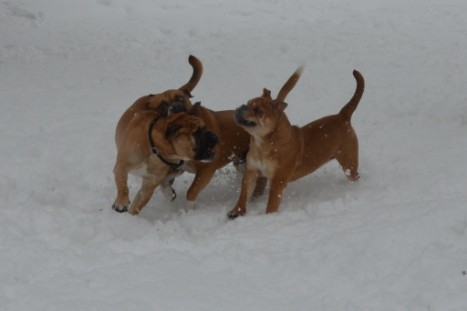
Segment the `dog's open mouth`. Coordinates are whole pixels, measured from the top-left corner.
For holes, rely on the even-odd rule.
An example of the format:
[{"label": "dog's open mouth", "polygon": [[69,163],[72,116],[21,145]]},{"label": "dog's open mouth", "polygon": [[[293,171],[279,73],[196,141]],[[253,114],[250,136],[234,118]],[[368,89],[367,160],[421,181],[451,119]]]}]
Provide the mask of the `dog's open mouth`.
[{"label": "dog's open mouth", "polygon": [[243,113],[248,109],[246,105],[243,105],[241,106],[235,110],[235,119],[238,124],[244,126],[249,127],[253,127],[257,125],[257,123],[253,121],[248,120],[244,118]]},{"label": "dog's open mouth", "polygon": [[197,160],[200,162],[207,163],[212,162],[215,158],[215,151],[211,149],[207,149],[209,150],[204,150],[204,152],[199,156]]}]

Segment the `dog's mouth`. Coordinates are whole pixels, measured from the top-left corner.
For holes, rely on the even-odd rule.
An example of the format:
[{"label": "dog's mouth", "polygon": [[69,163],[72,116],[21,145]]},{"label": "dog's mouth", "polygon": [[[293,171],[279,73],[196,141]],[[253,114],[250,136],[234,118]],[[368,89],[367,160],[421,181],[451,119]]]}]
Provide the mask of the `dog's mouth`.
[{"label": "dog's mouth", "polygon": [[248,120],[244,118],[244,112],[248,110],[248,107],[245,105],[243,105],[241,106],[235,110],[235,119],[238,124],[242,126],[249,127],[253,127],[257,125],[257,123],[253,121]]},{"label": "dog's mouth", "polygon": [[214,149],[219,142],[218,138],[213,132],[202,129],[198,129],[195,135],[196,143],[195,160],[202,162],[212,162],[214,159],[216,154]]}]

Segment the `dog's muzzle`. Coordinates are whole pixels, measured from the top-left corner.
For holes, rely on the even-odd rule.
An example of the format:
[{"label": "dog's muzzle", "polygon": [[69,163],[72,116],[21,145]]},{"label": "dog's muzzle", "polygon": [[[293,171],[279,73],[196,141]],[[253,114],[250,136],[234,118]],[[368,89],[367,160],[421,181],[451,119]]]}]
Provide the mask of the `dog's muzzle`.
[{"label": "dog's muzzle", "polygon": [[235,110],[235,119],[238,124],[243,126],[250,127],[256,126],[256,122],[250,121],[245,119],[243,115],[245,111],[249,110],[248,109],[247,105],[242,105]]},{"label": "dog's muzzle", "polygon": [[184,102],[182,101],[184,100],[178,100],[171,103],[170,104],[168,110],[168,115],[173,115],[171,114],[182,112],[186,112],[187,110]]},{"label": "dog's muzzle", "polygon": [[219,143],[219,139],[213,132],[203,129],[198,129],[195,134],[196,144],[196,149],[195,160],[205,162],[210,162],[214,160],[215,156],[215,152],[214,147]]}]

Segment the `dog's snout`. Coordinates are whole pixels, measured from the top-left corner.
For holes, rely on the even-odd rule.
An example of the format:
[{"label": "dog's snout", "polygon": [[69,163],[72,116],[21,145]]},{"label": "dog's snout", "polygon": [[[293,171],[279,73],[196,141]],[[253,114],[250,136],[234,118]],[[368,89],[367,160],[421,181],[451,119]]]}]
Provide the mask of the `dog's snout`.
[{"label": "dog's snout", "polygon": [[196,154],[195,159],[199,161],[211,161],[214,159],[215,155],[214,147],[219,143],[219,139],[216,134],[210,131],[203,129],[198,129],[195,135],[197,142]]},{"label": "dog's snout", "polygon": [[235,117],[237,121],[239,120],[243,120],[244,117],[243,116],[244,110],[245,112],[248,108],[246,104],[242,105],[235,110]]},{"label": "dog's snout", "polygon": [[237,123],[243,126],[250,127],[254,126],[257,124],[255,122],[247,120],[244,115],[245,111],[249,110],[248,109],[248,106],[244,104],[245,105],[242,105],[235,110],[235,119]]},{"label": "dog's snout", "polygon": [[242,115],[244,111],[246,111],[248,108],[248,106],[244,104],[240,106],[235,110],[236,115]]},{"label": "dog's snout", "polygon": [[217,135],[210,131],[207,131],[205,134],[205,136],[206,144],[208,148],[212,148],[216,146],[219,142]]},{"label": "dog's snout", "polygon": [[186,112],[187,110],[184,102],[182,101],[184,100],[178,100],[174,102],[173,102],[170,104],[168,112],[169,112],[169,115],[176,113],[182,112]]}]

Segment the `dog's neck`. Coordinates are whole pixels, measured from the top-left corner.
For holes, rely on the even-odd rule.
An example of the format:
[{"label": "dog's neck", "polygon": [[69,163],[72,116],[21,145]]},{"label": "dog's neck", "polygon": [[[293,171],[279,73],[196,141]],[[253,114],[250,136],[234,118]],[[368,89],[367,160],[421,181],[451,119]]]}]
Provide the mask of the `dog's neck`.
[{"label": "dog's neck", "polygon": [[[253,132],[251,135],[253,144],[258,148],[265,149],[271,148],[275,149],[275,146],[282,145],[289,143],[294,138],[292,134],[292,128],[291,124],[286,115],[282,112],[272,128],[267,134],[263,135],[255,135]],[[280,132],[280,135],[276,134]]]}]

